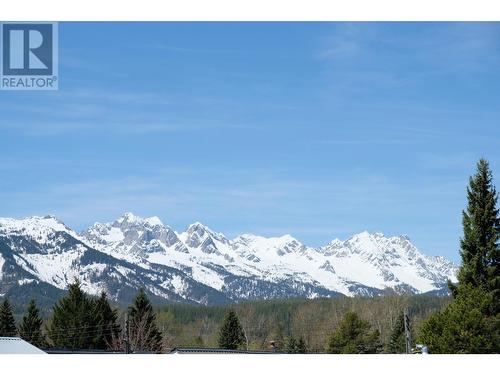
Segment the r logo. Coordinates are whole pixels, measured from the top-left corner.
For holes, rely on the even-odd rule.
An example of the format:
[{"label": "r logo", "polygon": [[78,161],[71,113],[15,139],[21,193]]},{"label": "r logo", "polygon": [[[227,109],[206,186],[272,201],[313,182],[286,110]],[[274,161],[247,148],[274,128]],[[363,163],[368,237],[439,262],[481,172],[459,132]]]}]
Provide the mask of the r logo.
[{"label": "r logo", "polygon": [[3,75],[52,75],[53,66],[52,62],[53,37],[52,24],[3,24],[3,38],[2,42],[3,48]]}]

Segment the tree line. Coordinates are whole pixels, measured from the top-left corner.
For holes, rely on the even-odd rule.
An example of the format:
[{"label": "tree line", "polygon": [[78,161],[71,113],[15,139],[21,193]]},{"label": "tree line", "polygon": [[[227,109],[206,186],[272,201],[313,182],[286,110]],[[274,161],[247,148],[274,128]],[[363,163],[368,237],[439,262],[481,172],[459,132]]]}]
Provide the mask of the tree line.
[{"label": "tree line", "polygon": [[130,350],[136,352],[160,352],[162,348],[162,336],[156,324],[156,317],[152,306],[143,289],[140,289],[133,303],[127,310],[127,321],[125,325],[118,323],[118,310],[110,305],[107,295],[103,292],[99,297],[90,296],[83,291],[79,282],[75,281],[69,287],[68,293],[53,306],[51,319],[47,323],[44,331],[42,318],[34,300],[31,300],[19,326],[16,326],[9,300],[5,299],[0,308],[0,336],[11,337],[18,335],[23,339],[40,348],[48,348],[72,350],[108,350],[121,351]]}]

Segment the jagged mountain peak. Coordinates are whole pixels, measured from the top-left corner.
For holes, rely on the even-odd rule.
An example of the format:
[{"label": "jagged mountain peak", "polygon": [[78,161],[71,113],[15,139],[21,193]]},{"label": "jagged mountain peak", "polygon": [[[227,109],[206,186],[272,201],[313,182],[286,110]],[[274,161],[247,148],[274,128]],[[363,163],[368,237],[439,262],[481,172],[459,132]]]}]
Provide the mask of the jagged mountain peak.
[{"label": "jagged mountain peak", "polygon": [[398,238],[399,238],[403,241],[408,241],[408,242],[410,241],[410,237],[406,234],[401,234],[403,235],[399,235]]},{"label": "jagged mountain peak", "polygon": [[125,212],[121,217],[116,220],[116,222],[122,225],[126,224],[147,225],[154,227],[155,226],[164,226],[164,225],[159,217],[155,216],[149,217],[143,217],[137,216],[130,212]]},{"label": "jagged mountain peak", "polygon": [[337,238],[336,238],[331,241],[325,246],[324,246],[320,248],[323,249],[327,247],[339,247],[343,245],[344,243],[345,242]]},{"label": "jagged mountain peak", "polygon": [[98,229],[102,230],[106,228],[121,228],[124,230],[129,230],[133,228],[140,228],[145,230],[149,230],[162,229],[171,230],[171,228],[163,224],[160,218],[156,216],[148,217],[144,217],[138,216],[130,212],[125,213],[115,220],[111,222],[102,223],[100,222],[96,222],[83,232],[87,232],[91,229]]},{"label": "jagged mountain peak", "polygon": [[394,244],[401,245],[405,250],[410,251],[417,250],[411,242],[409,236],[405,234],[396,236],[387,236],[380,232],[371,233],[367,231],[363,231],[350,237],[347,240],[343,241],[337,239],[329,243],[326,247],[347,247],[354,250],[362,249],[363,252],[371,252],[377,254],[386,252],[389,245]]},{"label": "jagged mountain peak", "polygon": [[202,223],[197,221],[191,224],[187,227],[186,232],[191,234],[196,232],[200,235],[207,233],[211,235],[214,234],[218,234]]},{"label": "jagged mountain peak", "polygon": [[301,251],[303,251],[307,248],[295,238],[288,234],[277,237],[265,237],[252,234],[244,234],[234,238],[233,244],[240,252],[242,247],[246,248],[245,252],[249,251],[256,254],[260,254],[260,256],[269,256],[265,254],[272,254],[274,253],[280,256]]},{"label": "jagged mountain peak", "polygon": [[228,243],[229,241],[225,235],[223,233],[217,232],[213,230],[209,227],[206,225],[202,223],[197,221],[189,225],[185,233],[187,233],[191,236],[194,232],[195,233],[199,236],[209,236],[215,239],[224,243]]},{"label": "jagged mountain peak", "polygon": [[383,246],[381,246],[381,241],[384,241],[386,239],[382,234],[382,236],[370,233],[367,230],[352,236],[344,242],[343,247],[346,247],[355,253],[363,252],[368,253],[377,254],[384,251]]},{"label": "jagged mountain peak", "polygon": [[[196,222],[189,225],[185,232],[181,233],[179,237],[189,248],[198,249],[204,253],[221,255],[230,245],[230,241],[221,233],[216,232],[200,222]],[[220,247],[224,247],[226,249],[220,249]]]},{"label": "jagged mountain peak", "polygon": [[295,242],[300,243],[296,238],[289,234],[285,234],[280,236],[266,237],[250,233],[245,233],[236,237],[235,240],[240,239],[242,239],[246,241],[268,241],[274,243],[274,244],[285,243]]},{"label": "jagged mountain peak", "polygon": [[138,256],[143,256],[147,253],[158,252],[164,253],[171,248],[176,251],[187,252],[187,250],[180,240],[175,232],[169,227],[164,225],[159,218],[155,216],[146,218],[141,217],[129,212],[124,214],[112,223],[96,223],[81,234],[92,245],[111,254],[115,253],[128,254]]},{"label": "jagged mountain peak", "polygon": [[88,290],[114,290],[110,295],[119,296],[121,288],[134,287],[143,282],[151,294],[171,300],[192,300],[207,301],[207,294],[199,295],[188,285],[205,288],[203,293],[213,293],[214,298],[236,301],[252,298],[278,298],[294,296],[312,297],[319,296],[370,294],[377,295],[391,289],[396,292],[410,288],[415,294],[446,288],[446,279],[455,279],[457,267],[445,258],[424,256],[412,243],[406,235],[388,237],[379,232],[372,233],[365,231],[343,240],[336,239],[319,248],[308,247],[289,234],[273,237],[265,237],[253,234],[243,234],[231,240],[198,222],[192,224],[183,232],[178,234],[156,217],[144,218],[127,212],[111,223],[96,223],[78,235],[53,216],[35,217],[20,219],[0,219],[0,257],[21,277],[19,286],[29,280],[40,280],[62,289],[75,274],[83,279]]},{"label": "jagged mountain peak", "polygon": [[383,233],[378,231],[376,232],[372,232],[365,230],[363,231],[353,235],[346,240],[346,242],[351,241],[369,241],[376,242],[385,239],[390,238],[392,238],[387,236]]}]

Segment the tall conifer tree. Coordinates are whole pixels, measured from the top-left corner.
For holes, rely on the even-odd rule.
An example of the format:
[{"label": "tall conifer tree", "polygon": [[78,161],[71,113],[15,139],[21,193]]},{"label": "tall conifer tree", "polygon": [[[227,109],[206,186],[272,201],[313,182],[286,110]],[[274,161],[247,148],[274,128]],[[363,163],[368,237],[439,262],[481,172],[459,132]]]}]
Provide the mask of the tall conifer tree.
[{"label": "tall conifer tree", "polygon": [[230,309],[226,314],[222,325],[219,332],[218,343],[220,348],[225,349],[235,350],[245,343],[245,337],[244,333],[243,328],[234,310]]},{"label": "tall conifer tree", "polygon": [[476,174],[469,179],[469,185],[467,189],[467,197],[468,203],[462,218],[464,235],[460,242],[462,263],[458,275],[458,286],[449,284],[454,298],[453,302],[442,311],[425,321],[421,328],[420,337],[421,341],[428,345],[431,353],[500,353],[500,347],[500,243],[500,225],[499,210],[497,206],[498,195],[493,184],[492,174],[487,160],[479,159]]},{"label": "tall conifer tree", "polygon": [[28,308],[26,313],[23,317],[22,322],[19,328],[19,333],[21,338],[37,347],[41,348],[45,348],[47,344],[45,337],[42,331],[42,326],[43,322],[39,315],[39,311],[37,307],[34,298],[29,303]]},{"label": "tall conifer tree", "polygon": [[398,353],[406,353],[406,342],[405,335],[404,318],[404,314],[400,314],[397,319],[392,329],[389,341],[386,347],[386,352],[395,354]]},{"label": "tall conifer tree", "polygon": [[467,284],[473,287],[481,287],[487,292],[492,294],[493,302],[491,309],[491,315],[499,314],[500,286],[500,223],[499,210],[497,206],[498,195],[493,184],[492,174],[488,163],[484,158],[478,162],[476,174],[470,178],[467,194],[468,203],[467,208],[463,212],[463,235],[460,254],[462,259],[462,264],[458,276],[459,284]]},{"label": "tall conifer tree", "polygon": [[161,333],[157,327],[156,322],[156,317],[151,304],[143,289],[141,288],[134,301],[133,305],[129,307],[130,333],[130,341],[132,350],[137,351],[148,351],[157,352],[161,351],[162,345],[162,338]]},{"label": "tall conifer tree", "polygon": [[0,336],[7,337],[12,337],[16,336],[17,332],[15,321],[13,315],[11,306],[8,299],[5,299],[0,307]]},{"label": "tall conifer tree", "polygon": [[82,290],[78,281],[70,285],[68,295],[64,297],[54,305],[53,310],[52,322],[48,330],[48,334],[54,346],[58,348],[75,349],[91,349],[95,348],[94,341],[95,335],[98,329],[95,318],[92,299],[87,296]]},{"label": "tall conifer tree", "polygon": [[96,323],[96,328],[94,340],[94,345],[96,349],[107,349],[113,346],[119,339],[120,331],[120,327],[117,321],[117,311],[110,306],[106,293],[102,292],[99,298],[94,300],[94,316]]}]

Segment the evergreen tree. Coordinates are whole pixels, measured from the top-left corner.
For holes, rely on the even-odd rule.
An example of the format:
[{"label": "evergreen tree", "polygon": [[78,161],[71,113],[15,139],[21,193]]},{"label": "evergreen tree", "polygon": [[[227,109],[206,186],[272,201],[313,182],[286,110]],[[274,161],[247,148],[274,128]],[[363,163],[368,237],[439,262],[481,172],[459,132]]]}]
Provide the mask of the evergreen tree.
[{"label": "evergreen tree", "polygon": [[334,354],[368,354],[380,352],[381,347],[380,338],[380,334],[378,330],[372,330],[369,323],[359,318],[357,314],[353,312],[348,312],[340,324],[339,328],[333,333],[328,341],[327,348],[327,352]]},{"label": "evergreen tree", "polygon": [[143,289],[141,288],[134,301],[133,305],[129,307],[130,331],[130,339],[132,351],[148,351],[157,352],[161,351],[162,343],[162,336],[156,325],[156,317],[152,306]]},{"label": "evergreen tree", "polygon": [[95,348],[94,341],[95,334],[98,330],[94,313],[93,301],[81,290],[79,281],[76,281],[70,285],[68,295],[64,297],[55,304],[53,308],[53,315],[51,324],[48,330],[48,335],[52,342],[53,346],[58,348],[75,349],[90,349]]},{"label": "evergreen tree", "polygon": [[[481,159],[477,165],[477,173],[470,179],[467,191],[468,205],[463,214],[463,228],[464,234],[460,244],[461,248],[460,254],[462,259],[462,264],[458,276],[459,285],[468,284],[474,287],[480,287],[492,295],[492,305],[488,313],[494,315],[500,312],[499,306],[500,296],[500,219],[497,204],[498,195],[492,181],[492,175],[487,160]],[[458,291],[453,287],[454,296]]]},{"label": "evergreen tree", "polygon": [[224,349],[228,349],[235,350],[245,343],[245,337],[243,329],[235,312],[232,308],[226,314],[222,325],[219,332],[218,343],[220,348]]},{"label": "evergreen tree", "polygon": [[385,351],[388,353],[394,353],[392,354],[401,353],[406,353],[406,343],[404,321],[404,315],[402,312],[398,317],[394,325]]},{"label": "evergreen tree", "polygon": [[28,308],[26,313],[23,317],[22,322],[19,328],[19,333],[21,338],[35,346],[41,348],[47,347],[47,343],[44,335],[42,331],[42,326],[43,322],[39,315],[39,311],[37,307],[34,298],[29,303]]},{"label": "evergreen tree", "polygon": [[479,288],[475,288],[469,285],[460,285],[460,291],[454,301],[446,307],[443,311],[436,314],[423,323],[418,340],[427,345],[431,353],[453,354],[474,353],[500,353],[500,315],[488,316],[487,314],[492,302],[492,295]]},{"label": "evergreen tree", "polygon": [[8,299],[5,299],[0,308],[0,336],[7,337],[12,337],[16,336],[17,332],[15,321],[13,315],[11,306]]},{"label": "evergreen tree", "polygon": [[117,323],[117,313],[115,309],[112,309],[109,303],[105,292],[102,292],[99,298],[94,301],[94,317],[97,325],[94,340],[94,347],[98,349],[107,349],[113,345],[113,343],[117,341],[120,335],[120,327]]},{"label": "evergreen tree", "polygon": [[499,243],[500,235],[500,220],[497,205],[498,195],[492,181],[492,175],[487,161],[482,159],[478,162],[476,174],[470,178],[467,190],[468,205],[463,214],[463,227],[464,235],[460,242],[462,263],[458,275],[458,286],[449,283],[454,299],[445,309],[424,322],[420,334],[421,341],[428,346],[431,353],[500,353],[500,270],[499,265],[500,247]]}]

